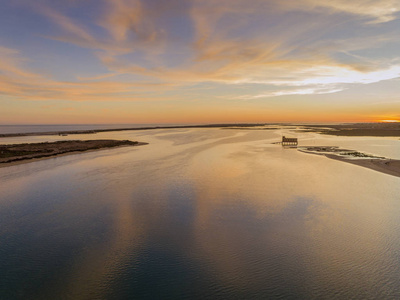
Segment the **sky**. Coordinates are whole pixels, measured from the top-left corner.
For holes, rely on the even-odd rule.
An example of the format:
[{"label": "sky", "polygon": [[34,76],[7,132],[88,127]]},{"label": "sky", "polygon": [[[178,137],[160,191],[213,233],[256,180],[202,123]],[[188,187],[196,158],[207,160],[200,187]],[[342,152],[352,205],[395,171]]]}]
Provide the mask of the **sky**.
[{"label": "sky", "polygon": [[306,0],[37,0],[0,0],[0,124],[100,124],[113,123],[128,124],[241,123],[256,122],[373,122],[383,120],[400,120],[400,0],[332,0],[328,1]]}]

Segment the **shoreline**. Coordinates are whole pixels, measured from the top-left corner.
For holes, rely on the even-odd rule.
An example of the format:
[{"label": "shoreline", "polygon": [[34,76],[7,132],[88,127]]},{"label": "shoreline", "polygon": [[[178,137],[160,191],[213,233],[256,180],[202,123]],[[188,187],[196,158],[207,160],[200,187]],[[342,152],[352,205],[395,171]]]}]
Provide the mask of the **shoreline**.
[{"label": "shoreline", "polygon": [[326,155],[326,157],[337,160],[363,167],[379,172],[398,177],[400,177],[400,160],[386,159],[352,159],[354,160],[349,159],[341,158],[335,155]]},{"label": "shoreline", "polygon": [[[149,143],[141,142],[111,140],[79,141],[75,140],[73,141],[68,141],[49,143],[16,144],[12,145],[5,145],[8,149],[17,148],[19,149],[16,151],[34,151],[38,146],[42,148],[49,147],[53,147],[53,152],[44,153],[39,150],[35,153],[24,155],[16,155],[12,157],[0,157],[0,168],[33,162],[53,158],[97,151],[131,146],[139,146],[146,145]],[[65,149],[57,148],[62,143]],[[75,147],[65,148],[65,146],[70,146],[72,143]],[[80,147],[77,148],[75,144],[80,144]],[[5,151],[1,151],[0,155],[4,152]],[[89,145],[84,145],[85,142]]]},{"label": "shoreline", "polygon": [[[308,154],[315,155],[319,155],[324,156],[328,158],[355,165],[366,168],[389,175],[397,177],[400,177],[400,160],[385,158],[381,157],[367,156],[364,158],[347,158],[338,154],[334,154],[339,150],[348,151],[352,150],[340,149],[336,149],[333,147],[332,151],[323,153],[314,152],[307,149],[307,147],[303,147],[306,149],[298,149],[298,151]],[[322,151],[317,149],[325,149],[330,147],[308,147],[311,148],[317,148],[316,151]],[[359,153],[358,151],[353,153]]]}]

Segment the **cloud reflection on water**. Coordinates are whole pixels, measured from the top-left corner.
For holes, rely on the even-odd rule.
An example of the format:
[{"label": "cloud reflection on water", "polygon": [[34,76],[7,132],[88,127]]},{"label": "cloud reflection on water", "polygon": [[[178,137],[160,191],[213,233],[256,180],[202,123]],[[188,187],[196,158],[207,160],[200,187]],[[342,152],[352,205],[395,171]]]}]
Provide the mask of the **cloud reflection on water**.
[{"label": "cloud reflection on water", "polygon": [[[183,298],[198,295],[206,297],[218,295],[240,297],[261,295],[319,297],[329,294],[339,298],[363,295],[382,295],[381,286],[388,286],[387,296],[400,292],[394,284],[398,268],[395,254],[400,244],[398,217],[400,209],[397,199],[399,192],[398,178],[317,156],[312,156],[271,144],[280,132],[207,129],[165,132],[161,130],[150,133],[141,133],[141,139],[152,142],[147,147],[117,149],[109,155],[88,154],[64,164],[42,161],[36,165],[36,171],[20,177],[21,169],[30,169],[34,164],[0,169],[1,177],[9,189],[0,189],[2,215],[12,212],[19,222],[1,218],[1,228],[11,228],[9,232],[1,232],[21,241],[17,267],[28,265],[29,247],[44,239],[43,256],[30,263],[46,274],[51,268],[44,255],[51,261],[56,248],[68,253],[51,282],[51,286],[39,291],[50,297],[58,294],[73,299],[139,296],[144,298],[159,295],[157,291]],[[41,233],[42,237],[33,235],[31,239],[25,238],[24,232]],[[34,209],[35,215],[26,210],[30,207]],[[69,161],[67,156],[59,161]],[[29,276],[37,276],[25,270]]]}]

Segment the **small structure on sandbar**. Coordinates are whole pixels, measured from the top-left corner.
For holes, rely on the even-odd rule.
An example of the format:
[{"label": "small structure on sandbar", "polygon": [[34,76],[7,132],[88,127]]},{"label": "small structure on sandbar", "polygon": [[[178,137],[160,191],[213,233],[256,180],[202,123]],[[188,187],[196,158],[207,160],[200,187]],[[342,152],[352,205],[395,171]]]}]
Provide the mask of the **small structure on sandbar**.
[{"label": "small structure on sandbar", "polygon": [[282,143],[281,141],[282,146],[287,145],[298,145],[298,139],[296,138],[286,138],[284,135],[282,138]]}]

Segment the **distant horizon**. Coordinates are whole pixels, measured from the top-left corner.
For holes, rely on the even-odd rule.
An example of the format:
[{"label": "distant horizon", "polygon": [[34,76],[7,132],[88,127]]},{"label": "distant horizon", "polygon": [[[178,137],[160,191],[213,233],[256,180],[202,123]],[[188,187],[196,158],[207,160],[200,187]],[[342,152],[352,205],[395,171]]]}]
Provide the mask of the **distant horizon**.
[{"label": "distant horizon", "polygon": [[264,125],[273,124],[283,124],[281,125],[290,124],[351,124],[374,123],[400,123],[400,121],[396,121],[388,120],[389,121],[382,120],[377,121],[364,121],[342,122],[328,122],[330,121],[322,122],[275,122],[231,122],[199,123],[27,123],[23,124],[18,123],[0,124],[0,126],[67,126],[71,125],[78,126],[88,126],[93,125],[97,126],[110,125],[141,125],[146,126],[155,125],[178,126],[183,125],[181,126],[212,125],[229,125],[240,124],[244,125],[249,124],[249,125],[256,124]]}]

